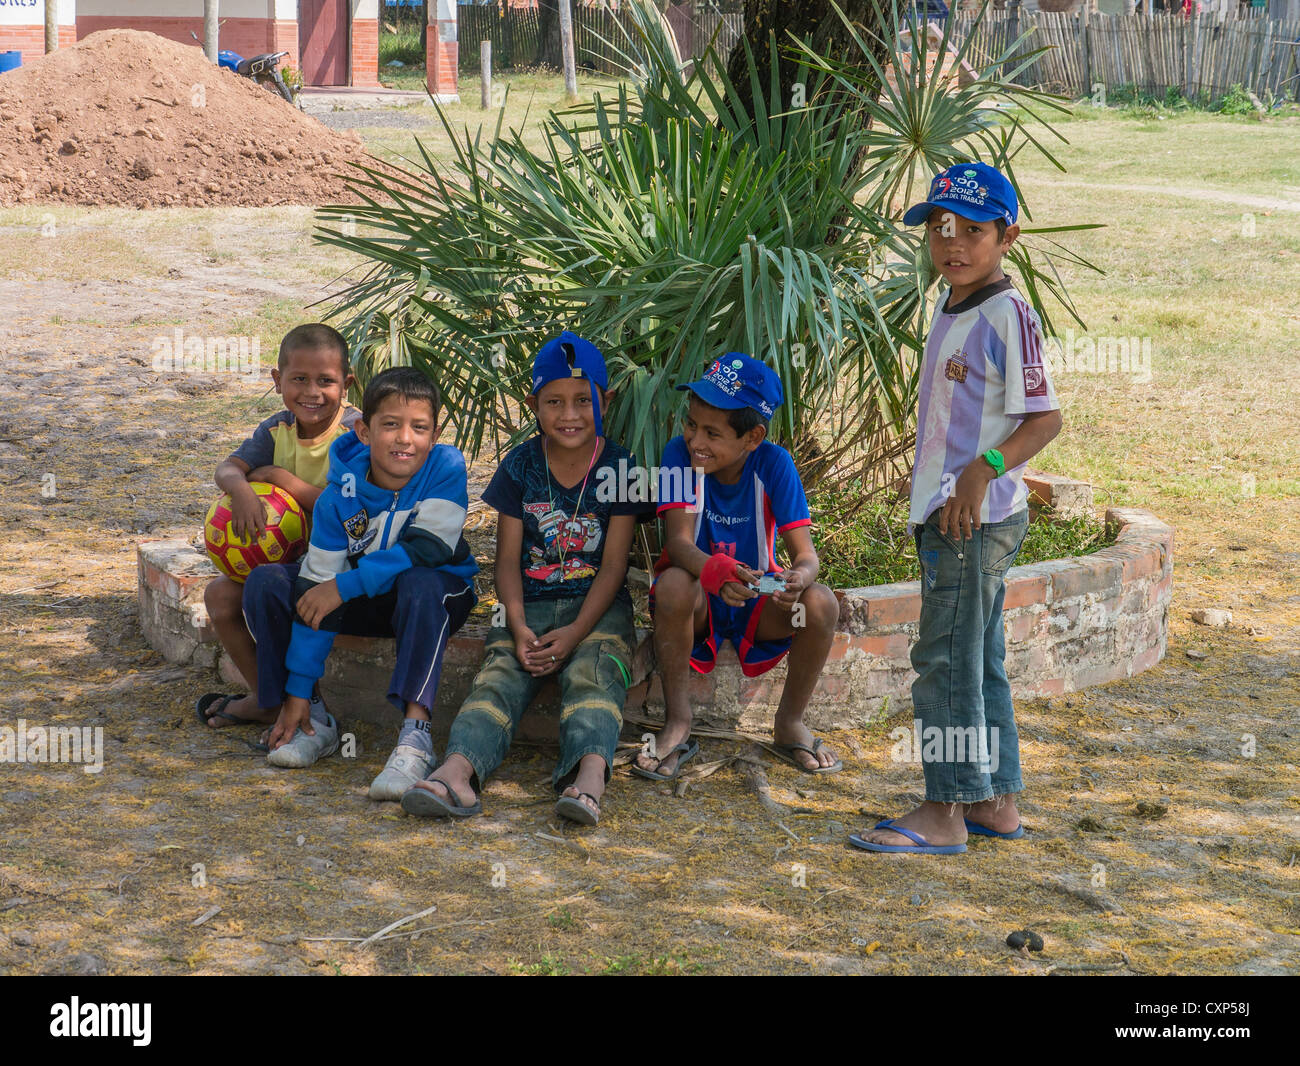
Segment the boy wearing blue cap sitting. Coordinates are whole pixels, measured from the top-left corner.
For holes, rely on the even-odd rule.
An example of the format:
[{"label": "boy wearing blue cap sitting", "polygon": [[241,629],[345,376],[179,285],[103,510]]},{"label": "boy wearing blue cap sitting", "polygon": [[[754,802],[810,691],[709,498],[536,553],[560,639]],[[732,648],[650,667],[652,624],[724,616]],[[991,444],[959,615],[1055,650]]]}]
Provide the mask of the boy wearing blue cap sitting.
[{"label": "boy wearing blue cap sitting", "polygon": [[[729,353],[712,364],[700,381],[677,387],[692,392],[682,434],[666,444],[661,466],[659,511],[665,528],[665,550],[657,566],[651,602],[655,620],[655,652],[666,704],[666,723],[652,745],[638,756],[632,772],[654,780],[675,780],[685,762],[699,753],[698,743],[689,740],[692,718],[688,692],[689,670],[711,673],[722,641],[733,641],[745,676],[760,676],[790,654],[787,676],[774,723],[774,753],[808,774],[840,771],[842,763],[805,725],[802,717],[829,653],[839,614],[838,600],[827,586],[816,583],[820,563],[810,535],[811,520],[805,494],[790,453],[767,439],[768,422],[783,399],[782,383],[770,368],[743,353]],[[776,558],[775,537],[780,534],[791,564],[782,570]]]},{"label": "boy wearing blue cap sitting", "polygon": [[496,587],[505,622],[489,630],[483,664],[451,728],[445,761],[435,772],[405,793],[401,806],[412,815],[464,818],[481,812],[481,786],[504,759],[519,721],[547,676],[558,676],[561,700],[560,757],[551,781],[559,795],[556,814],[581,824],[596,825],[620,730],[634,646],[632,602],[625,581],[636,516],[647,504],[610,498],[596,486],[618,476],[620,460],[632,468],[637,462],[626,449],[604,437],[602,419],[608,380],[603,356],[591,343],[567,331],[541,348],[534,365],[528,405],[537,417],[540,432],[507,454],[482,497],[498,511]]},{"label": "boy wearing blue cap sitting", "polygon": [[[1043,357],[1040,319],[1002,271],[1001,261],[1018,235],[1016,190],[1001,173],[982,163],[953,165],[933,179],[928,199],[903,215],[906,225],[926,224],[930,259],[949,285],[936,307],[923,356],[909,526],[917,545],[923,584],[919,638],[912,651],[914,715],[927,739],[922,755],[926,799],[917,809],[850,838],[853,844],[868,851],[950,854],[965,852],[968,833],[1014,840],[1024,835],[1013,794],[1022,790],[1017,731],[1005,668],[1002,614],[1005,575],[1019,551],[1029,521],[1023,468],[1060,430],[1062,419]],[[930,737],[948,738],[931,753]]]}]

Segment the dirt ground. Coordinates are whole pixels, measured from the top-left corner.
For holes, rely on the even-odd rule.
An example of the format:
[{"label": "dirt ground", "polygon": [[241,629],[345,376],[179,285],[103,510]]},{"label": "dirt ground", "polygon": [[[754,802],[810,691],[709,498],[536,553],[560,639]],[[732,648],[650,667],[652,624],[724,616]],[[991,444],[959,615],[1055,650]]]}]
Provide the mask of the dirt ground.
[{"label": "dirt ground", "polygon": [[[904,809],[921,789],[919,768],[891,761],[889,732],[909,716],[831,737],[847,763],[843,774],[818,779],[766,762],[775,815],[759,801],[755,778],[732,765],[691,786],[683,797],[620,772],[610,785],[601,826],[591,831],[557,823],[551,812],[551,747],[517,747],[484,794],[487,816],[454,826],[412,819],[365,796],[393,738],[362,726],[357,759],[332,758],[305,772],[276,771],[229,732],[206,732],[191,712],[196,697],[217,685],[209,671],[169,666],[144,643],[136,619],[135,542],[143,536],[192,536],[213,493],[212,468],[274,404],[263,385],[239,378],[154,372],[150,345],[179,328],[194,335],[260,334],[263,354],[346,263],[310,243],[307,209],[131,210],[39,209],[0,211],[0,234],[13,255],[0,273],[0,343],[10,404],[0,421],[7,552],[0,559],[0,724],[103,726],[105,768],[0,764],[0,966],[3,973],[1113,973],[1294,973],[1300,960],[1300,770],[1300,591],[1296,491],[1279,490],[1231,501],[1192,491],[1150,497],[1112,480],[1113,498],[1152,507],[1178,528],[1169,656],[1143,676],[1064,697],[1018,704],[1027,789],[1021,806],[1030,835],[1018,843],[976,840],[961,859],[868,855],[848,847],[846,834]],[[1152,394],[1175,413],[1146,415],[1150,461],[1178,464],[1183,376],[1157,373]],[[1270,403],[1293,413],[1300,399],[1295,369],[1270,381]],[[1029,957],[1004,946],[1008,932],[1028,927],[1045,937],[1046,951]],[[1212,631],[1187,619],[1197,605],[1231,608],[1233,625]],[[1241,419],[1210,391],[1196,400],[1220,420]],[[739,742],[704,740],[706,760],[745,750]],[[1086,386],[1061,383],[1086,423]],[[383,940],[359,941],[422,911]],[[1294,344],[1273,350],[1294,369]],[[1284,482],[1295,470],[1265,455]],[[1129,476],[1149,455],[1134,445]]]}]

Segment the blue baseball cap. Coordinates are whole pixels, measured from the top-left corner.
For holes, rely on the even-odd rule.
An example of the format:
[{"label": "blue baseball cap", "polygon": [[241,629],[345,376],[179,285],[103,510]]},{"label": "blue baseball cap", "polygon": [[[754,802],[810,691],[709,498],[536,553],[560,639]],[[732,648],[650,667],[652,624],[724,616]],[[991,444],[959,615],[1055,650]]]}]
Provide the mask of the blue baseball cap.
[{"label": "blue baseball cap", "polygon": [[597,387],[603,390],[608,386],[608,374],[603,356],[594,344],[567,330],[543,346],[539,351],[533,364],[531,393],[535,395],[548,383],[563,378],[586,378],[590,384],[596,436],[604,436]]},{"label": "blue baseball cap", "polygon": [[903,216],[904,225],[912,226],[924,223],[935,208],[950,210],[963,217],[978,221],[1002,220],[1008,225],[1015,224],[1018,214],[1018,203],[1014,187],[1000,171],[983,163],[973,162],[957,164],[944,170],[932,180],[927,200],[911,207]]},{"label": "blue baseball cap", "polygon": [[714,361],[699,381],[676,386],[679,391],[689,389],[705,402],[715,407],[728,410],[750,407],[769,420],[783,401],[783,387],[777,374],[763,363],[743,353],[731,352]]}]

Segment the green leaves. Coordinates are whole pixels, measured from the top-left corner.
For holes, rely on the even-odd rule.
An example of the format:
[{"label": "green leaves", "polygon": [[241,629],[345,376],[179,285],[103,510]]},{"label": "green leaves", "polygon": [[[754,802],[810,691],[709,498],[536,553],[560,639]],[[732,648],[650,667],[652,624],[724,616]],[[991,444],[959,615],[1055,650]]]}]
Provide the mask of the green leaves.
[{"label": "green leaves", "polygon": [[[361,384],[385,364],[409,361],[440,382],[460,446],[473,456],[488,445],[504,448],[533,430],[524,404],[534,352],[566,327],[593,341],[605,353],[612,383],[606,431],[649,463],[657,461],[686,401],[672,386],[697,378],[715,357],[736,349],[764,359],[782,377],[787,399],[770,426],[773,438],[791,448],[806,482],[830,476],[878,489],[894,483],[909,451],[926,296],[936,277],[918,233],[901,227],[900,212],[937,169],[975,156],[1008,170],[1022,147],[1048,153],[1029,126],[1054,134],[1029,108],[1064,109],[1056,98],[1014,84],[1006,71],[1012,52],[980,63],[965,44],[953,48],[977,70],[972,84],[958,85],[925,76],[935,56],[923,33],[904,55],[897,9],[880,9],[877,26],[850,28],[861,54],[850,61],[829,61],[797,41],[771,42],[797,56],[798,94],[772,80],[763,88],[746,42],[754,114],[747,112],[716,53],[700,59],[684,77],[657,11],[634,4],[635,33],[621,45],[634,76],[613,94],[543,116],[541,148],[531,148],[515,130],[473,137],[442,119],[454,158],[441,169],[423,145],[408,169],[360,166],[348,181],[364,205],[321,209],[317,239],[356,252],[368,266],[329,308],[352,343]],[[1052,296],[1068,308],[1054,259],[1080,261],[1051,240],[1014,249],[1010,260],[1035,305]]]}]

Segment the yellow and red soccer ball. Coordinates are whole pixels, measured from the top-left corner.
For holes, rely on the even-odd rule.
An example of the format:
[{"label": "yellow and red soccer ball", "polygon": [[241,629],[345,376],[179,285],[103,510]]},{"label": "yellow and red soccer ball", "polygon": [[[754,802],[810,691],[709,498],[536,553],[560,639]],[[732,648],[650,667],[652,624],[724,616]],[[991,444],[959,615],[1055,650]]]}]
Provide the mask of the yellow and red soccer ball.
[{"label": "yellow and red soccer ball", "polygon": [[204,542],[209,557],[221,572],[237,582],[243,583],[253,568],[264,563],[290,563],[303,555],[307,548],[307,522],[301,506],[287,491],[268,483],[251,482],[250,486],[262,500],[266,511],[266,528],[256,540],[237,537],[230,528],[233,517],[232,502],[229,495],[224,495],[213,504],[207,514],[204,527]]}]

